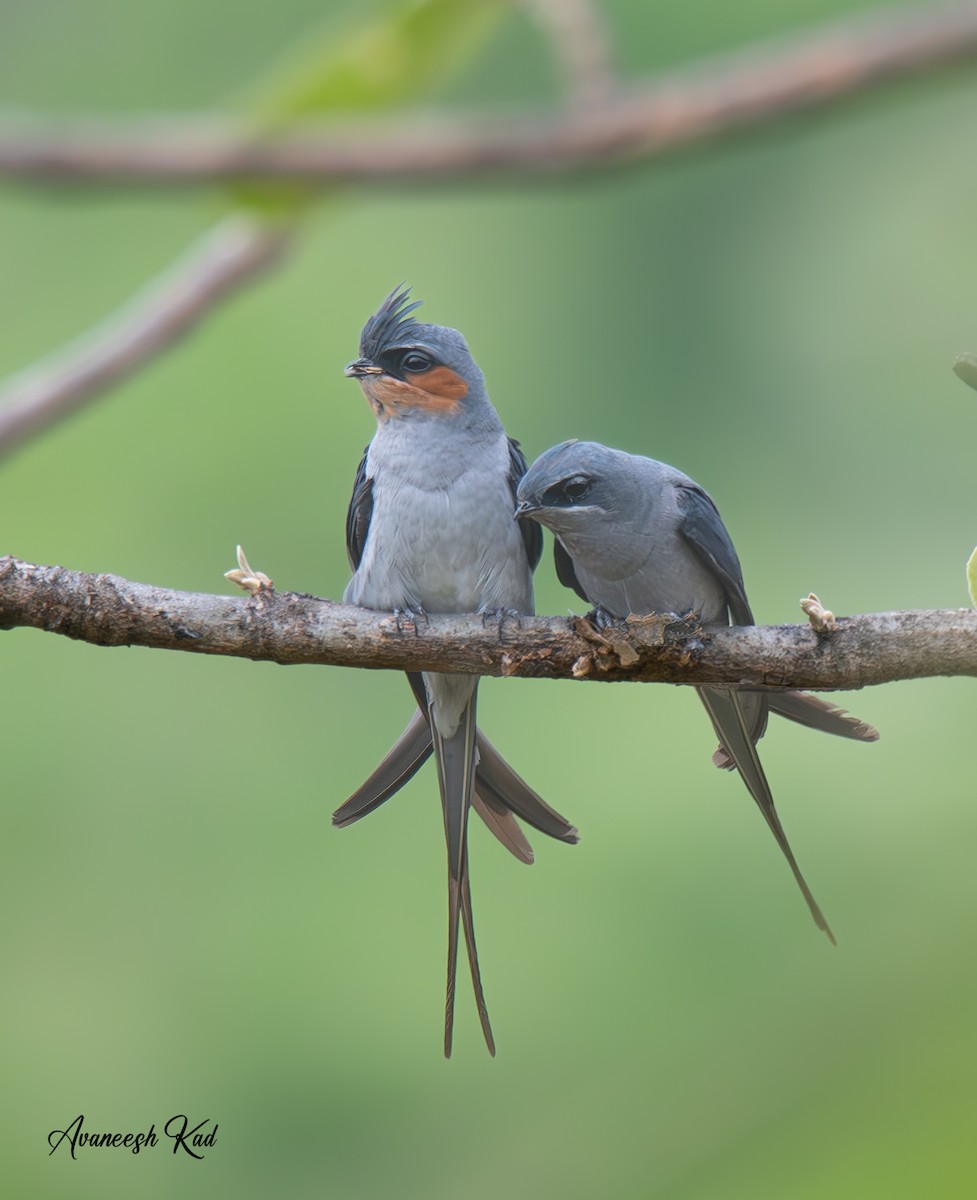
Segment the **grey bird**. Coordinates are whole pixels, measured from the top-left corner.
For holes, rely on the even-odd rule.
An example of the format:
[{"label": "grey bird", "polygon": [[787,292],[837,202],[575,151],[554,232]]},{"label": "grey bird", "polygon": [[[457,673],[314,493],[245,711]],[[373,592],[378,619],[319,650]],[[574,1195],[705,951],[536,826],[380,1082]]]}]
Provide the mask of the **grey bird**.
[{"label": "grey bird", "polygon": [[[428,613],[477,613],[503,621],[508,615],[533,613],[532,575],[543,548],[540,528],[514,524],[515,489],[527,465],[516,442],[507,437],[463,336],[455,329],[420,323],[410,315],[420,306],[403,287],[391,293],[361,331],[360,357],[346,367],[346,375],[357,379],[377,419],[377,431],[359,465],[347,517],[347,550],[354,573],[343,600],[373,610],[392,611],[416,633]],[[409,780],[433,752],[436,761],[448,855],[448,954],[444,1046],[446,1057],[451,1054],[459,927],[463,930],[481,1026],[490,1054],[496,1051],[480,977],[472,917],[467,842],[468,807],[473,806],[495,835],[520,861],[532,862],[532,853],[515,816],[562,842],[577,842],[577,830],[549,806],[510,768],[476,726],[477,675],[413,673],[407,674],[419,709],[397,743],[372,775],[333,815],[334,824],[344,827],[377,808]]]},{"label": "grey bird", "polygon": [[[544,452],[529,469],[518,486],[516,516],[544,524],[554,533],[555,568],[561,582],[595,607],[599,620],[625,620],[630,614],[696,614],[702,624],[754,624],[736,551],[711,497],[685,474],[667,464],[593,443],[569,440]],[[781,692],[701,686],[697,690],[721,743],[713,758],[718,767],[738,770],[786,858],[818,927],[834,942],[833,935],[798,866],[783,829],[756,748],[771,712],[818,730],[864,741],[878,740],[877,730],[810,694],[796,691]]]}]

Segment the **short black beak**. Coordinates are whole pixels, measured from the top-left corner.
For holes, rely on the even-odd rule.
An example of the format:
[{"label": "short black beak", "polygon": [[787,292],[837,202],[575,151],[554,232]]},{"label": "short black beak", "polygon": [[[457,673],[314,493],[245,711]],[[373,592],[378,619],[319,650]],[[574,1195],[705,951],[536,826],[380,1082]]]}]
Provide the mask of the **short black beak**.
[{"label": "short black beak", "polygon": [[514,519],[518,520],[527,517],[540,510],[541,506],[533,500],[524,500],[517,505],[514,514]]},{"label": "short black beak", "polygon": [[379,375],[384,373],[382,368],[375,365],[365,358],[360,358],[348,364],[344,371],[344,375],[349,378],[360,378],[371,375]]}]

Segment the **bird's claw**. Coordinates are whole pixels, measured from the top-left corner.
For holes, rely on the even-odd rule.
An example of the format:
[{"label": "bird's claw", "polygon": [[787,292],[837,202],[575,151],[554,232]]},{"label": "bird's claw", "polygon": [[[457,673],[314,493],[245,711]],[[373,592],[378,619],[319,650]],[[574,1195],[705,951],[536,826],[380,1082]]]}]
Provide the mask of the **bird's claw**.
[{"label": "bird's claw", "polygon": [[515,622],[517,628],[521,628],[521,615],[517,609],[511,608],[493,608],[483,610],[481,614],[483,627],[487,626],[489,623],[497,621],[498,639],[502,640],[506,620],[511,620]]},{"label": "bird's claw", "polygon": [[[614,617],[606,610],[598,606],[584,618],[573,618],[571,622],[572,628],[595,648],[597,657],[611,655],[619,666],[630,667],[640,660],[630,638],[630,628],[627,620]],[[588,673],[590,669],[579,659],[573,666],[573,673],[576,678]]]},{"label": "bird's claw", "polygon": [[670,612],[666,615],[668,619],[668,624],[681,625],[686,627],[686,629],[694,631],[700,629],[700,610],[693,608],[678,613],[674,612]]},{"label": "bird's claw", "polygon": [[598,604],[587,616],[590,622],[598,632],[604,633],[611,629],[625,634],[628,630],[628,623],[627,618],[618,618]]},{"label": "bird's claw", "polygon": [[423,622],[425,626],[429,626],[429,619],[427,614],[421,606],[416,610],[397,607],[393,611],[397,633],[403,636],[405,624],[413,627],[413,633],[415,637],[420,636],[418,625],[419,621]]}]

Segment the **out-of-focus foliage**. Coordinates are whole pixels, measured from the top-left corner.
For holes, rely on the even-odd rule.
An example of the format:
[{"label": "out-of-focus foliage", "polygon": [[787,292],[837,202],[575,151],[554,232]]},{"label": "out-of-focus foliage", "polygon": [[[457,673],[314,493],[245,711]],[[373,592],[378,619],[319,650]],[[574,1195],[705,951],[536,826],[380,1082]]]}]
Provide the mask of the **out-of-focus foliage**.
[{"label": "out-of-focus foliage", "polygon": [[[485,1055],[470,997],[461,994],[454,1060],[441,1059],[445,855],[432,770],[361,826],[335,832],[328,817],[399,734],[413,703],[400,677],[96,648],[25,630],[2,634],[3,1178],[11,1194],[39,1197],[304,1196],[438,1198],[643,1196],[687,1200],[835,1200],[967,1195],[974,1175],[976,812],[972,792],[973,684],[934,679],[864,691],[845,702],[883,732],[878,745],[854,745],[774,722],[760,749],[796,853],[840,941],[835,950],[818,933],[741,781],[710,766],[713,735],[693,693],[675,688],[491,680],[482,687],[481,718],[494,743],[583,833],[577,848],[535,840],[538,862],[526,870],[472,828],[474,908],[499,1057]],[[400,279],[413,282],[425,317],[465,331],[503,418],[530,458],[567,436],[595,438],[676,463],[712,492],[735,539],[759,620],[797,620],[796,598],[814,589],[836,613],[960,604],[959,564],[973,543],[975,406],[945,365],[973,336],[977,157],[967,154],[977,108],[973,67],[963,67],[622,174],[543,185],[368,191],[316,223],[285,270],[232,302],[188,342],[104,401],[25,448],[0,470],[0,551],[195,590],[221,590],[238,541],[279,587],[338,596],[347,578],[342,517],[372,417],[343,372],[366,316]],[[52,0],[0,7],[0,97],[50,113],[201,108],[242,92],[325,15],[347,30],[366,7],[309,0]],[[92,324],[174,256],[217,212],[213,195],[6,188],[0,190],[0,370],[13,370]],[[626,69],[639,73],[860,7],[842,0],[609,3],[605,7]],[[546,95],[555,74],[526,16],[512,15],[445,95],[445,102],[512,104]],[[47,1134],[82,1113],[93,1130],[139,1130],[179,1112],[220,1122],[217,1143],[203,1162],[175,1159],[167,1148],[47,1156]],[[546,557],[537,577],[539,611],[579,609]]]},{"label": "out-of-focus foliage", "polygon": [[[504,11],[503,0],[401,0],[382,9],[364,22],[362,12],[350,11],[342,28],[334,19],[306,38],[247,95],[246,106],[257,126],[270,133],[281,131],[303,118],[324,117],[341,113],[375,113],[403,104],[429,98],[467,63]],[[241,205],[281,217],[290,215],[316,196],[316,190],[297,184],[264,183],[238,186],[231,190]]]},{"label": "out-of-focus foliage", "polygon": [[475,50],[489,23],[502,15],[505,6],[498,0],[402,0],[398,4],[382,7],[365,22],[355,8],[345,15],[349,28],[337,38],[336,21],[308,39],[274,71],[274,77],[257,87],[250,106],[273,127],[304,117],[345,112],[371,112],[423,97],[440,81],[457,73]]},{"label": "out-of-focus foliage", "polygon": [[958,356],[953,365],[954,370],[957,376],[973,388],[977,389],[977,355],[968,352]]}]

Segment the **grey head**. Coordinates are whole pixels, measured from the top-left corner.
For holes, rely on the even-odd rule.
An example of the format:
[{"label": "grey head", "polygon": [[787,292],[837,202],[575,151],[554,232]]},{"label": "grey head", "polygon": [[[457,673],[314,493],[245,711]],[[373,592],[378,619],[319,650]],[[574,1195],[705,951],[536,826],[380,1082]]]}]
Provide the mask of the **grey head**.
[{"label": "grey head", "polygon": [[559,534],[590,533],[605,525],[628,526],[639,508],[643,489],[638,477],[638,464],[651,462],[597,443],[571,440],[557,445],[544,452],[531,466],[520,482],[517,494],[517,517],[528,517],[538,521]]},{"label": "grey head", "polygon": [[345,376],[357,379],[379,420],[454,417],[479,411],[488,405],[482,372],[473,360],[464,336],[455,329],[418,322],[411,314],[420,306],[421,301],[410,301],[410,289],[403,285],[391,293],[363,328],[360,343],[360,356],[346,367]]}]

